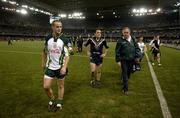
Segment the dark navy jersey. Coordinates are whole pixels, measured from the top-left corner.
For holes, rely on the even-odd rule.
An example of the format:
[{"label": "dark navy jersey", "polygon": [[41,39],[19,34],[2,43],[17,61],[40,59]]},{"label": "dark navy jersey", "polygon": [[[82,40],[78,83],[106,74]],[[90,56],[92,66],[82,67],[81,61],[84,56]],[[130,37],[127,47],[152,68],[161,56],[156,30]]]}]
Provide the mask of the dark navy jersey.
[{"label": "dark navy jersey", "polygon": [[154,40],[153,43],[153,44],[158,50],[160,47],[160,40]]},{"label": "dark navy jersey", "polygon": [[108,48],[107,44],[106,40],[101,38],[98,42],[96,39],[97,38],[92,38],[88,39],[88,40],[85,44],[86,48],[89,44],[90,46],[90,50],[91,54],[102,54],[103,52],[103,48],[104,46],[107,50],[109,47]]}]

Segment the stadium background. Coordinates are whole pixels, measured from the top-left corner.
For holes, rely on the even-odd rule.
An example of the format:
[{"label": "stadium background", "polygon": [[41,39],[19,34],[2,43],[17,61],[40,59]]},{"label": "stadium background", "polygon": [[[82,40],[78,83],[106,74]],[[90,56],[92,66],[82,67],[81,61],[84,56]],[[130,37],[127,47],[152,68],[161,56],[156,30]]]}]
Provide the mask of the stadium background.
[{"label": "stadium background", "polygon": [[[0,108],[0,117],[49,117],[83,117],[87,118],[98,117],[107,118],[111,117],[134,118],[159,118],[163,117],[152,79],[148,67],[145,57],[142,63],[143,68],[141,72],[135,73],[130,81],[130,96],[126,97],[121,95],[119,80],[119,70],[114,58],[115,41],[121,36],[121,31],[122,27],[127,26],[132,29],[132,35],[136,37],[143,36],[146,43],[153,39],[154,35],[160,35],[163,44],[162,49],[162,67],[155,66],[154,69],[163,91],[173,118],[178,118],[180,115],[180,91],[180,78],[180,54],[179,50],[173,49],[168,47],[179,48],[180,40],[180,2],[176,0],[153,0],[149,1],[141,0],[124,0],[118,1],[114,0],[110,1],[106,0],[93,1],[73,0],[62,0],[58,1],[54,0],[19,0],[15,1],[7,0],[0,0],[0,80],[0,99],[1,103]],[[103,81],[104,87],[100,90],[95,90],[89,87],[89,69],[88,58],[86,55],[86,48],[83,48],[83,53],[76,53],[71,58],[69,67],[71,71],[66,80],[65,103],[66,105],[62,112],[56,113],[48,113],[46,110],[46,103],[47,99],[42,88],[42,77],[43,73],[41,67],[41,54],[43,47],[43,41],[45,36],[51,31],[50,20],[51,17],[58,16],[62,21],[64,34],[72,41],[77,41],[80,34],[86,42],[88,37],[92,37],[97,27],[103,29],[103,35],[109,43],[110,47],[108,55],[105,59],[103,70]],[[8,47],[7,43],[8,39],[12,41],[12,45]],[[76,51],[76,44],[73,49]]]}]

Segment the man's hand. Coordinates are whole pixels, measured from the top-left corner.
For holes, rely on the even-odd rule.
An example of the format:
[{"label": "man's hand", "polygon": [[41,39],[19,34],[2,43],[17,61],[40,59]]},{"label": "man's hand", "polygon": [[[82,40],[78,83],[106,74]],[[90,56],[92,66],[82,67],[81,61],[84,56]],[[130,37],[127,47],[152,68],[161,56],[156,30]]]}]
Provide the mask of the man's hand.
[{"label": "man's hand", "polygon": [[121,62],[117,62],[118,66],[121,67]]},{"label": "man's hand", "polygon": [[72,47],[69,47],[68,50],[70,55],[74,55],[74,52]]},{"label": "man's hand", "polygon": [[62,67],[60,71],[60,72],[62,75],[66,74],[66,67]]},{"label": "man's hand", "polygon": [[103,54],[99,57],[105,57],[106,55],[107,54]]},{"label": "man's hand", "polygon": [[46,66],[44,65],[42,65],[43,72],[45,70]]}]

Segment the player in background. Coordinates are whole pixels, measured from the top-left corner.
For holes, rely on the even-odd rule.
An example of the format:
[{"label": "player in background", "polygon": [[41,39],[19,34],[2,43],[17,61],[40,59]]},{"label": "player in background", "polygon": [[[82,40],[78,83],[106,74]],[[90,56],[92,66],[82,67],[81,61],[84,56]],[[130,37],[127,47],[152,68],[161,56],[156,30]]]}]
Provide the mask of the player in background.
[{"label": "player in background", "polygon": [[12,45],[12,41],[10,37],[8,37],[7,41],[8,39],[8,45]]},{"label": "player in background", "polygon": [[83,51],[83,39],[81,35],[80,35],[77,40],[77,52],[80,53]]},{"label": "player in background", "polygon": [[160,57],[161,53],[160,50],[161,42],[158,34],[157,37],[156,35],[152,41],[151,41],[149,45],[151,46],[151,51],[153,56],[152,65],[155,65],[154,61],[157,61],[158,62],[158,66],[159,66],[163,65],[160,63]]},{"label": "player in background", "polygon": [[[89,44],[90,46],[90,50],[87,51],[88,56],[90,57],[90,61],[91,75],[91,79],[90,84],[91,82],[92,87],[100,88],[101,86],[101,71],[103,60],[103,59],[106,55],[108,51],[108,48],[107,43],[105,39],[101,37],[102,35],[102,31],[100,29],[96,29],[95,36],[96,37],[90,38],[89,38],[87,42],[85,44],[86,48]],[[105,47],[106,48],[104,52],[103,51],[103,47]]]},{"label": "player in background", "polygon": [[[139,62],[141,62],[143,58],[145,53],[147,50],[147,48],[144,42],[143,41],[143,36],[140,36],[137,43],[141,51],[141,58],[140,56]],[[136,65],[136,67],[137,65],[136,70],[140,70],[141,68],[140,63],[139,63]]]}]

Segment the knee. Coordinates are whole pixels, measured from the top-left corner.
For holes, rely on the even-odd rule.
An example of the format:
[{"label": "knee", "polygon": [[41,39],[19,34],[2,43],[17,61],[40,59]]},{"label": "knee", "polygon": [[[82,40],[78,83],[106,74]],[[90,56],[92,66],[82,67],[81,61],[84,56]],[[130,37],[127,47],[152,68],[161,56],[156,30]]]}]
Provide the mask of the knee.
[{"label": "knee", "polygon": [[97,69],[97,73],[100,74],[101,73],[101,69]]},{"label": "knee", "polygon": [[91,74],[95,74],[95,70],[91,70]]},{"label": "knee", "polygon": [[101,74],[101,68],[97,68],[96,72],[97,74]]},{"label": "knee", "polygon": [[91,72],[95,72],[96,70],[96,68],[91,68]]},{"label": "knee", "polygon": [[50,89],[51,87],[48,85],[44,84],[43,87],[45,91],[46,89],[46,91]]},{"label": "knee", "polygon": [[64,84],[59,84],[58,87],[59,89],[63,89],[64,88]]}]

